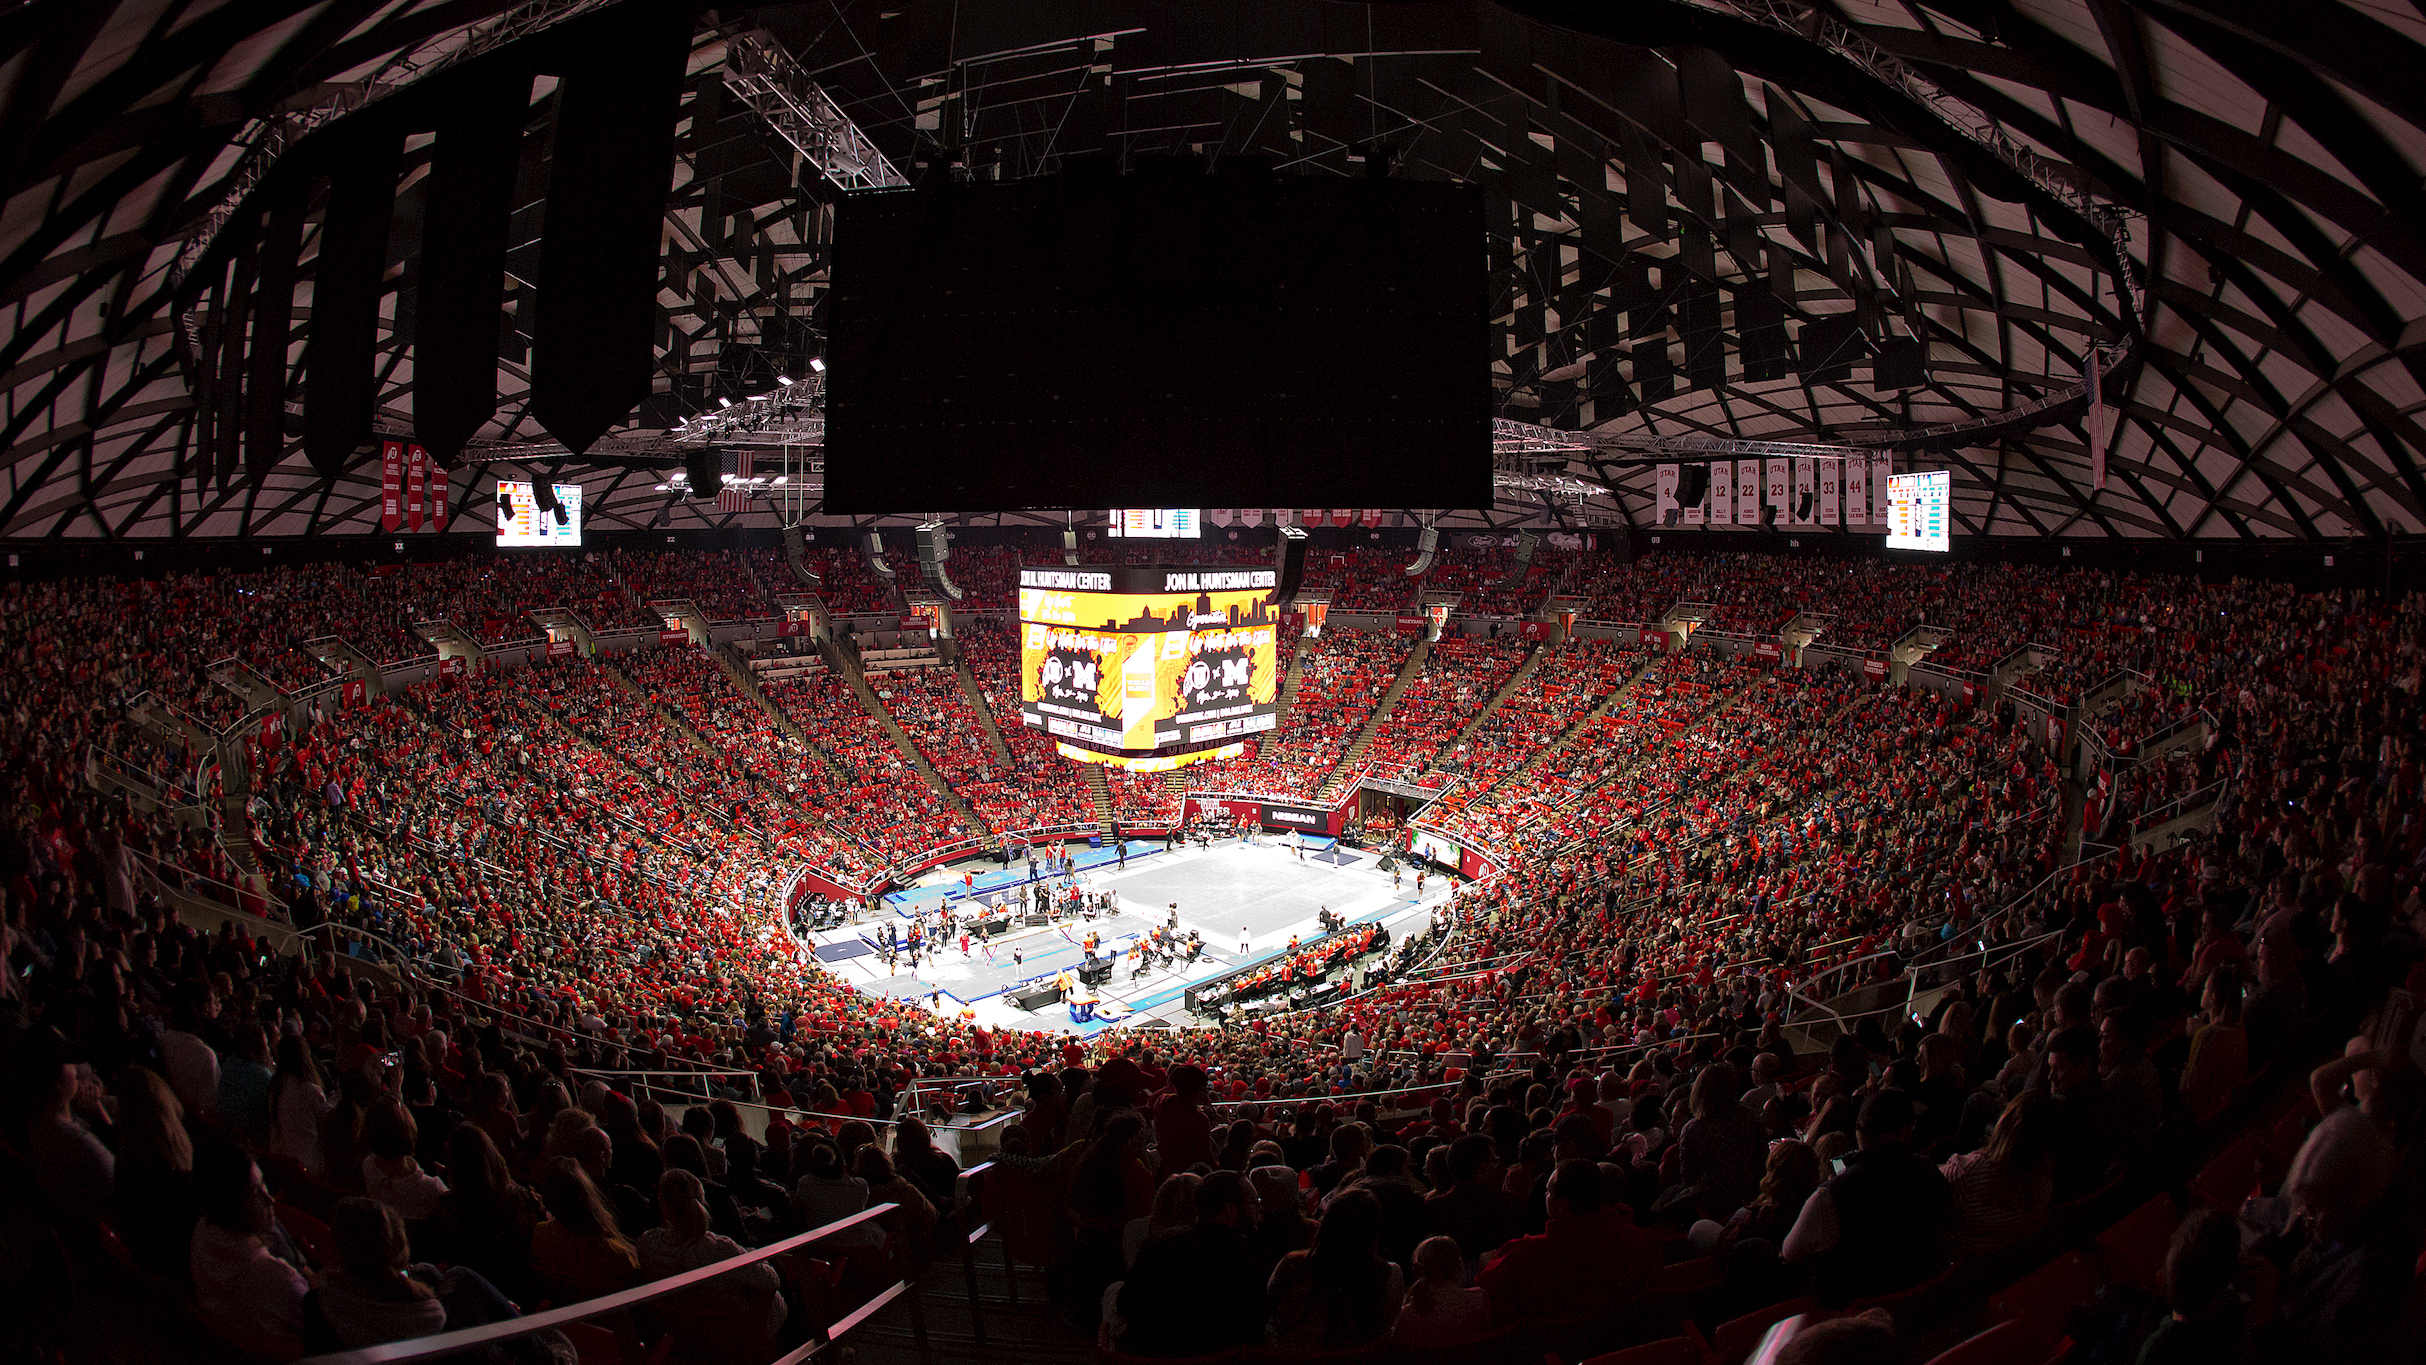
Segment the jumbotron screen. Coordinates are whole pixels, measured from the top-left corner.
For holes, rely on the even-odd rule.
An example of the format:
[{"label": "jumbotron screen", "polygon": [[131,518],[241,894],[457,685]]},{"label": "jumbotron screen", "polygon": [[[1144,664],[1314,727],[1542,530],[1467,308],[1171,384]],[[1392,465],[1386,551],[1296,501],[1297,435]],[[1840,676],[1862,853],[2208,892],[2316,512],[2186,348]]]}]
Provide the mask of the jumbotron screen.
[{"label": "jumbotron screen", "polygon": [[1246,737],[1276,728],[1279,675],[1275,664],[1278,629],[1269,601],[1278,573],[1269,567],[1110,565],[1020,570],[1021,719],[1063,745],[1143,768],[1160,769],[1237,744]]}]

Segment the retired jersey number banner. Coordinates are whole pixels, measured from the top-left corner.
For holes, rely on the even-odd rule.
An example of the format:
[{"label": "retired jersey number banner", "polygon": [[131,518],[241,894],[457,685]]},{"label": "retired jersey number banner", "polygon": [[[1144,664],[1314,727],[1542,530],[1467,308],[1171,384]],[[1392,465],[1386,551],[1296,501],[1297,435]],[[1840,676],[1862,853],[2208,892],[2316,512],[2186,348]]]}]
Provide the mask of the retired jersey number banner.
[{"label": "retired jersey number banner", "polygon": [[1021,570],[1021,720],[1066,744],[1116,757],[1165,756],[1224,745],[1276,727],[1279,674],[1274,662],[1280,621],[1269,600],[1278,578],[1271,568],[1227,566],[1106,566]]}]

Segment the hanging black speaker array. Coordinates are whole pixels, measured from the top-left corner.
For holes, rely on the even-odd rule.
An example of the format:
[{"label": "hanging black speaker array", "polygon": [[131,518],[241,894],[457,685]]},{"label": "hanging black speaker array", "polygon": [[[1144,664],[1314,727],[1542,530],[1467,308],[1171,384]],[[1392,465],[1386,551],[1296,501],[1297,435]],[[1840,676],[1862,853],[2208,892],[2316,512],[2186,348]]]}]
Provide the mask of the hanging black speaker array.
[{"label": "hanging black speaker array", "polygon": [[675,126],[692,28],[690,9],[662,0],[642,0],[614,11],[563,74],[552,155],[532,352],[530,412],[548,432],[577,455],[626,418],[651,392],[661,231],[673,166]]},{"label": "hanging black speaker array", "polygon": [[242,412],[245,479],[257,489],[283,456],[285,447],[285,399],[293,309],[293,295],[307,206],[303,193],[292,194],[270,210],[257,253],[258,269],[250,308],[252,327],[245,373]]},{"label": "hanging black speaker array", "polygon": [[380,297],[401,152],[401,132],[372,122],[344,156],[333,162],[327,210],[313,276],[311,315],[305,359],[304,448],[308,461],[323,479],[334,479],[371,435],[377,387],[376,360]]},{"label": "hanging black speaker array", "polygon": [[1710,465],[1704,463],[1691,463],[1678,466],[1678,484],[1676,500],[1680,507],[1692,507],[1702,505],[1708,497],[1711,479]]},{"label": "hanging black speaker array", "polygon": [[713,500],[722,491],[723,454],[720,449],[693,449],[685,453],[684,464],[690,497],[697,500]]},{"label": "hanging black speaker array", "polygon": [[945,567],[950,551],[947,530],[940,524],[931,523],[918,526],[915,532],[915,541],[922,574],[928,586],[949,601],[957,602],[963,599],[963,590],[951,581]]},{"label": "hanging black speaker array", "polygon": [[1283,607],[1294,601],[1302,581],[1308,538],[1304,529],[1293,526],[1280,527],[1279,542],[1275,552],[1278,571],[1277,585],[1271,600],[1274,607]]},{"label": "hanging black speaker array", "polygon": [[807,566],[803,532],[796,524],[782,527],[782,539],[787,560],[795,578],[813,589],[822,585],[821,577]]},{"label": "hanging black speaker array", "polygon": [[437,130],[423,232],[414,343],[414,416],[417,439],[442,466],[452,466],[464,445],[495,414],[508,223],[525,124],[529,117],[530,73],[518,68],[485,73],[460,94]]},{"label": "hanging black speaker array", "polygon": [[889,584],[895,579],[895,570],[886,562],[881,533],[871,530],[861,536],[861,549],[864,562],[870,571]]}]

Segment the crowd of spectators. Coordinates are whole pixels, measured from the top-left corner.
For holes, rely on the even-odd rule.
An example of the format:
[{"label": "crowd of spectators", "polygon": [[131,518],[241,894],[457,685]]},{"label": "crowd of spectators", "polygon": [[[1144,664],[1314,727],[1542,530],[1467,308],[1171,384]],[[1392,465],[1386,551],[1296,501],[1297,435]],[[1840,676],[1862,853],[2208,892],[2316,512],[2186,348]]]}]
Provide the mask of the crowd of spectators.
[{"label": "crowd of spectators", "polygon": [[[754,549],[743,552],[753,573],[770,594],[779,596],[799,593],[816,595],[834,615],[895,613],[901,604],[893,582],[875,575],[857,549],[847,543],[805,545],[802,562],[818,580],[814,585],[801,582],[782,549]],[[890,554],[886,562],[904,584],[918,577],[914,556]]]},{"label": "crowd of spectators", "polygon": [[963,657],[1014,760],[1006,781],[1024,792],[1037,818],[1033,823],[1049,825],[1073,824],[1096,818],[1081,776],[1041,731],[1024,725],[1020,717],[1019,652],[1010,627],[994,619],[972,618],[957,627]]},{"label": "crowd of spectators", "polygon": [[671,550],[639,553],[613,552],[610,561],[633,597],[645,606],[661,601],[689,600],[713,623],[773,617],[779,614],[745,555],[732,551]]},{"label": "crowd of spectators", "polygon": [[1436,755],[1493,700],[1534,647],[1513,641],[1445,635],[1431,645],[1419,670],[1410,677],[1395,704],[1377,727],[1360,761],[1424,785],[1442,785],[1447,776],[1432,774]]},{"label": "crowd of spectators", "polygon": [[[1049,1208],[1057,1300],[1141,1354],[1438,1341],[1645,1299],[1661,1262],[1708,1254],[1733,1304],[1858,1300],[2046,1244],[2102,1189],[2181,1182],[2180,1156],[2248,1128],[2273,1082],[2307,1080],[2276,1168],[2226,1192],[2248,1233],[2198,1211],[2183,1222],[2148,1330],[2295,1362],[2377,1357],[2410,1289],[2420,1224],[2411,1138],[2425,1109],[2386,992],[2425,984],[2426,779],[2417,757],[2420,601],[2292,594],[2265,584],[2146,587],[2106,661],[2186,684],[2216,729],[2179,781],[2230,775],[2238,795],[2202,838],[2063,866],[2054,757],[2013,712],[1822,671],[1667,656],[1525,789],[1542,803],[1499,846],[1512,872],[1461,894],[1442,917],[1458,960],[1333,1007],[1220,1032],[1105,1034],[1085,1045],[987,1030],[849,990],[799,953],[781,926],[782,813],[665,722],[698,675],[675,654],[436,683],[257,749],[252,846],[297,922],[389,940],[416,969],[402,985],[181,923],[147,895],[131,864],[225,869],[170,820],[98,794],[84,775],[97,751],[182,773],[190,759],[121,737],[144,653],[77,634],[112,590],[30,590],[0,631],[15,666],[0,725],[12,775],[0,1007],[6,1153],[71,1256],[125,1258],[188,1289],[209,1331],[272,1357],[427,1332],[669,1273],[865,1200],[895,1201],[885,1250],[914,1264],[944,1171],[892,1104],[918,1074],[1027,1073],[1028,1104],[1000,1162],[1006,1197]],[[762,1144],[703,1104],[695,1131],[597,1075],[694,1063],[744,1074],[783,1120]],[[1920,1016],[1872,1013],[1814,1052],[1798,998],[1910,971],[1932,997]],[[786,706],[852,753],[874,721],[830,678]],[[793,1316],[766,1277],[736,1278],[715,1316],[781,1339]],[[66,1266],[19,1259],[13,1272],[77,1293]]]},{"label": "crowd of spectators", "polygon": [[[999,763],[985,733],[984,724],[962,690],[958,668],[934,667],[888,671],[869,680],[894,718],[944,780],[990,830],[1002,833],[1093,820],[1082,771],[1062,760],[1022,768]],[[1010,724],[1019,726],[1015,710]]]},{"label": "crowd of spectators", "polygon": [[1412,653],[1414,637],[1385,632],[1331,631],[1300,648],[1300,677],[1288,710],[1286,729],[1260,742],[1252,756],[1196,765],[1189,770],[1191,788],[1296,799],[1312,796],[1339,763]]},{"label": "crowd of spectators", "polygon": [[1132,772],[1116,766],[1105,766],[1104,771],[1112,804],[1113,818],[1126,829],[1142,826],[1168,828],[1177,824],[1181,817],[1185,800],[1184,778],[1174,783],[1172,774]]},{"label": "crowd of spectators", "polygon": [[1471,779],[1436,802],[1430,812],[1455,833],[1468,829],[1454,818],[1492,786],[1531,760],[1651,660],[1635,646],[1579,637],[1552,647],[1515,693],[1482,721],[1457,749],[1438,758],[1442,771]]},{"label": "crowd of spectators", "polygon": [[1539,548],[1522,573],[1508,579],[1516,558],[1512,549],[1494,547],[1489,549],[1453,548],[1439,552],[1432,567],[1416,583],[1421,592],[1458,593],[1457,613],[1461,616],[1525,617],[1539,609],[1550,589],[1566,568],[1566,560]]},{"label": "crowd of spectators", "polygon": [[1403,550],[1390,551],[1364,547],[1332,548],[1310,548],[1305,557],[1302,591],[1328,595],[1334,611],[1390,615],[1413,612],[1419,583],[1404,572],[1411,557]]},{"label": "crowd of spectators", "polygon": [[1611,552],[1592,552],[1574,557],[1563,594],[1584,601],[1583,616],[1588,620],[1641,624],[1656,624],[1670,608],[1690,597],[1689,586],[1704,568],[1701,557],[1666,551],[1651,551],[1631,558]]},{"label": "crowd of spectators", "polygon": [[446,621],[473,635],[484,647],[541,635],[528,614],[548,607],[568,610],[594,630],[657,625],[661,620],[617,580],[603,551],[576,553],[473,556],[405,566],[400,580],[411,621]]},{"label": "crowd of spectators", "polygon": [[851,686],[838,675],[823,672],[764,683],[763,694],[847,778],[853,826],[890,864],[976,835],[960,814],[907,759],[880,722],[861,705]]}]

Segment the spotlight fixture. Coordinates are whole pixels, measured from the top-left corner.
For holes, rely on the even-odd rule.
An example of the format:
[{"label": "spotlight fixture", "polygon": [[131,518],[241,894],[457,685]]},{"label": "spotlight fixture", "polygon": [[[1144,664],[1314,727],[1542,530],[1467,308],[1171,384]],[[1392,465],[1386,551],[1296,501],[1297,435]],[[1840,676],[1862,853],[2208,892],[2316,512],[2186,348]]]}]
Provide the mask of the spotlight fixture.
[{"label": "spotlight fixture", "polygon": [[827,368],[825,363],[822,358],[812,357],[809,363],[812,371],[822,374]]},{"label": "spotlight fixture", "polygon": [[789,387],[793,385],[794,381],[787,375],[782,375],[778,374],[777,379],[779,384],[784,387]]},{"label": "spotlight fixture", "polygon": [[732,405],[730,398],[719,395],[718,401],[721,408],[729,409]]}]

